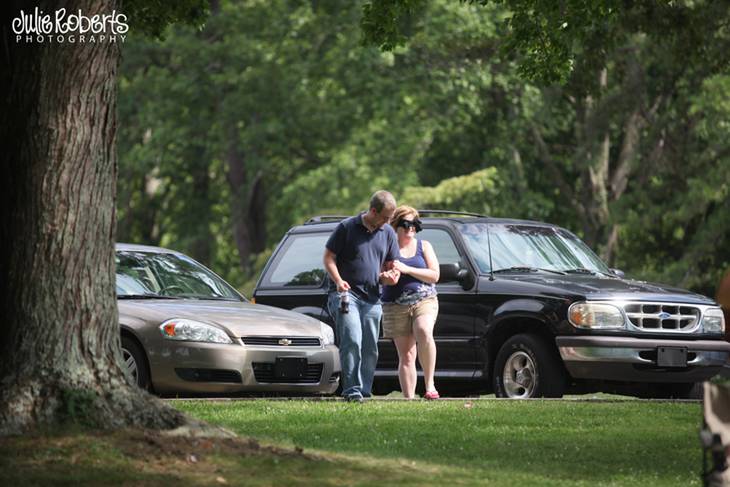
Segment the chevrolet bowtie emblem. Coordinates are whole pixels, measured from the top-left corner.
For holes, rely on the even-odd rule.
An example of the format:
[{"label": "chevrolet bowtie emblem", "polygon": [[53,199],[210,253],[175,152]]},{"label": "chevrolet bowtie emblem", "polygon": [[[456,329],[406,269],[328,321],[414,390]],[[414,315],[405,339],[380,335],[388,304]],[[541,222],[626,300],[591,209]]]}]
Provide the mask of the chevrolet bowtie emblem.
[{"label": "chevrolet bowtie emblem", "polygon": [[283,338],[278,341],[278,344],[283,346],[287,346],[291,345],[292,341],[286,338]]}]

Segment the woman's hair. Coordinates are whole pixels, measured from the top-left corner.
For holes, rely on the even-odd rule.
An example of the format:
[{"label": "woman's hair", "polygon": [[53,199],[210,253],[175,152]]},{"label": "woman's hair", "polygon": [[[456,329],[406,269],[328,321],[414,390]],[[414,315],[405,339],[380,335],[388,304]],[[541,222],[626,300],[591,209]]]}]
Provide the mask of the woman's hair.
[{"label": "woman's hair", "polygon": [[398,224],[408,216],[413,216],[414,220],[419,218],[419,214],[417,210],[410,206],[402,205],[397,207],[395,211],[391,220],[391,224],[394,229],[397,229]]}]

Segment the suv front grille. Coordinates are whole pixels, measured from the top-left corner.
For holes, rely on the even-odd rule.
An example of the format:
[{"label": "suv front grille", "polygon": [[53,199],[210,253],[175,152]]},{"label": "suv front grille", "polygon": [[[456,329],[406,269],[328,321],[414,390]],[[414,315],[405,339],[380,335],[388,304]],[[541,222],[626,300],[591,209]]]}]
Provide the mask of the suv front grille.
[{"label": "suv front grille", "polygon": [[274,374],[274,363],[258,362],[253,362],[252,365],[256,381],[260,383],[287,383],[310,384],[316,384],[320,382],[323,370],[323,363],[308,364],[304,376],[296,379],[282,378],[276,378]]},{"label": "suv front grille", "polygon": [[279,346],[312,346],[316,347],[320,346],[320,339],[317,337],[302,337],[280,336],[245,336],[241,338],[245,345]]},{"label": "suv front grille", "polygon": [[697,306],[668,303],[649,303],[635,302],[624,304],[624,310],[628,318],[632,325],[644,331],[679,332],[693,332],[698,325],[701,312]]}]

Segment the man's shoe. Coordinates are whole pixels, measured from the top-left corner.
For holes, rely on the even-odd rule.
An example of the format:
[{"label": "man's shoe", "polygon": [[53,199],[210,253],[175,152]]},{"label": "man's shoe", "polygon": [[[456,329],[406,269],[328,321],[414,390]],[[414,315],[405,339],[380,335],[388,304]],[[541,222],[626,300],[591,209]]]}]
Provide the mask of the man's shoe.
[{"label": "man's shoe", "polygon": [[364,400],[362,396],[358,395],[352,395],[348,396],[345,396],[345,401],[350,402],[362,403]]}]

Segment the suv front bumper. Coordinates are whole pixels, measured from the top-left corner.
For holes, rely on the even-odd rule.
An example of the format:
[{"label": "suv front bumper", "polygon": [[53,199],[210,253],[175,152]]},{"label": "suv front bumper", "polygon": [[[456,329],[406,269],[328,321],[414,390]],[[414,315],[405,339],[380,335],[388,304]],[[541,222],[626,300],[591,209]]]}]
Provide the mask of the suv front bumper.
[{"label": "suv front bumper", "polygon": [[[556,337],[556,343],[566,368],[573,378],[625,381],[660,382],[697,382],[706,380],[721,372],[730,355],[730,343],[719,340],[654,340],[625,337],[585,336]],[[659,366],[657,360],[659,347],[670,349],[686,349],[686,366]]]}]

